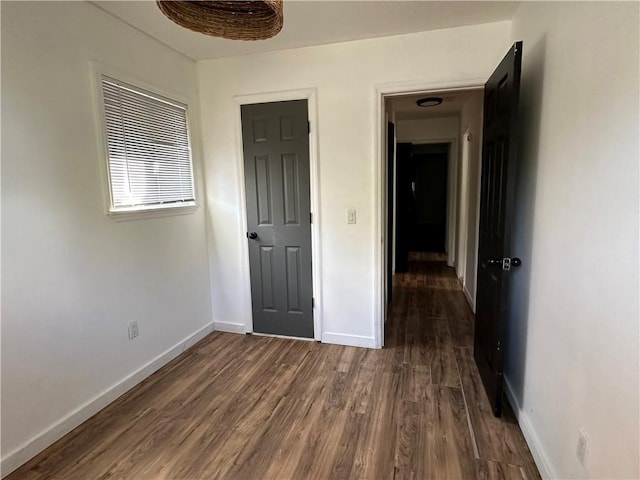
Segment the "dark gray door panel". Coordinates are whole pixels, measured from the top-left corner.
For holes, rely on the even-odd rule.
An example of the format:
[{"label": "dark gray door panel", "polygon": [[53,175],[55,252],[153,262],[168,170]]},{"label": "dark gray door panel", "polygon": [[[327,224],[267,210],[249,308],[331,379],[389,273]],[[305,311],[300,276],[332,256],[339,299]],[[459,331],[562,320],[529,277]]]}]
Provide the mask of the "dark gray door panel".
[{"label": "dark gray door panel", "polygon": [[254,332],[313,338],[312,285],[310,207],[310,181],[307,100],[245,105],[241,107],[244,157],[247,217]]}]

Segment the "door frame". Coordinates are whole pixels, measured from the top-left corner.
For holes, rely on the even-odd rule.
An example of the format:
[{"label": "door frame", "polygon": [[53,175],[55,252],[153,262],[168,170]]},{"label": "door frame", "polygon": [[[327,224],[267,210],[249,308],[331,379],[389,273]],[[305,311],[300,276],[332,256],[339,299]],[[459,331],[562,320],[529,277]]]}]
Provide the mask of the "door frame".
[{"label": "door frame", "polygon": [[[469,190],[467,185],[467,188],[458,188],[460,211],[464,220],[466,216],[466,222],[460,222],[460,218],[457,219],[457,227],[459,234],[457,245],[458,254],[456,256],[458,260],[456,267],[456,274],[463,284],[466,280],[466,270],[468,234],[468,221],[469,211],[463,213],[462,209],[467,209],[469,198]],[[460,126],[465,129],[461,137],[459,182],[457,184],[461,187],[468,183],[469,171],[470,138],[471,134],[469,126]]]},{"label": "door frame", "polygon": [[[232,96],[235,103],[235,140],[238,201],[239,207],[238,218],[240,225],[240,241],[245,241],[245,233],[247,228],[247,208],[245,184],[244,159],[242,136],[241,106],[250,104],[278,102],[296,100],[307,100],[308,110],[308,119],[310,123],[309,142],[310,178],[310,203],[312,218],[311,229],[312,281],[314,340],[322,341],[322,293],[320,207],[320,189],[318,156],[317,115],[317,92],[315,88],[271,92],[265,92]],[[244,333],[253,333],[253,315],[250,276],[249,245],[245,242],[245,248],[241,248],[241,262],[243,293]]]},{"label": "door frame", "polygon": [[375,217],[374,268],[374,321],[373,328],[375,348],[382,348],[384,344],[384,327],[387,313],[385,298],[385,291],[386,267],[385,262],[388,245],[386,234],[385,206],[387,177],[386,158],[386,151],[384,147],[384,140],[386,133],[386,117],[385,98],[394,96],[421,93],[437,93],[446,91],[483,89],[486,79],[472,78],[470,79],[454,80],[443,82],[402,82],[381,84],[374,87],[374,143],[375,147],[374,174],[375,187],[374,192]]}]

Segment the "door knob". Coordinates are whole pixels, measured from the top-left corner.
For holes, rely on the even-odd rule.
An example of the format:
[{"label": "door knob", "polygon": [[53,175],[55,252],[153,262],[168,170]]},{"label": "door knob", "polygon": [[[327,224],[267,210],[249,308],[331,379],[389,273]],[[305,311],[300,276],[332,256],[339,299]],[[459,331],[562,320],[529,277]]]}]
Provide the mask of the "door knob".
[{"label": "door knob", "polygon": [[259,235],[255,232],[251,232],[246,234],[249,239],[256,239],[258,236]]},{"label": "door knob", "polygon": [[517,267],[521,266],[522,262],[519,258],[515,257],[511,258],[512,257],[507,257],[503,258],[499,258],[489,259],[485,262],[482,263],[482,267],[486,268],[487,265],[492,266],[501,266],[503,270],[509,270],[513,267]]}]

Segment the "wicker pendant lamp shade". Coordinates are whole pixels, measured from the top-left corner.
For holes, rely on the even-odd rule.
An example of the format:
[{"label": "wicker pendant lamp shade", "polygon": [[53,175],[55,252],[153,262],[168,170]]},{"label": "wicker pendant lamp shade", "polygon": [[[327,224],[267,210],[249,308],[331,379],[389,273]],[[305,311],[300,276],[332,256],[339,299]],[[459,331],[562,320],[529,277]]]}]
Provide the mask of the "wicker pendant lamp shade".
[{"label": "wicker pendant lamp shade", "polygon": [[283,27],[283,0],[245,0],[225,1],[157,0],[157,5],[164,15],[179,25],[197,32],[216,37],[237,40],[260,40],[274,37]]}]

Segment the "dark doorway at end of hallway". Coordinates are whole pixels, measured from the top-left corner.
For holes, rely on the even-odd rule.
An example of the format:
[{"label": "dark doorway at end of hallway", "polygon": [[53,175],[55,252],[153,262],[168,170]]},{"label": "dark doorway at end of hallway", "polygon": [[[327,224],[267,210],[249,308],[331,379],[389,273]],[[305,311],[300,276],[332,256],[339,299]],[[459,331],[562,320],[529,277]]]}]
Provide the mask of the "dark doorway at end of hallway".
[{"label": "dark doorway at end of hallway", "polygon": [[447,211],[447,188],[449,143],[421,144],[400,143],[397,147],[397,159],[396,272],[407,272],[409,251],[420,252],[445,252]]}]

